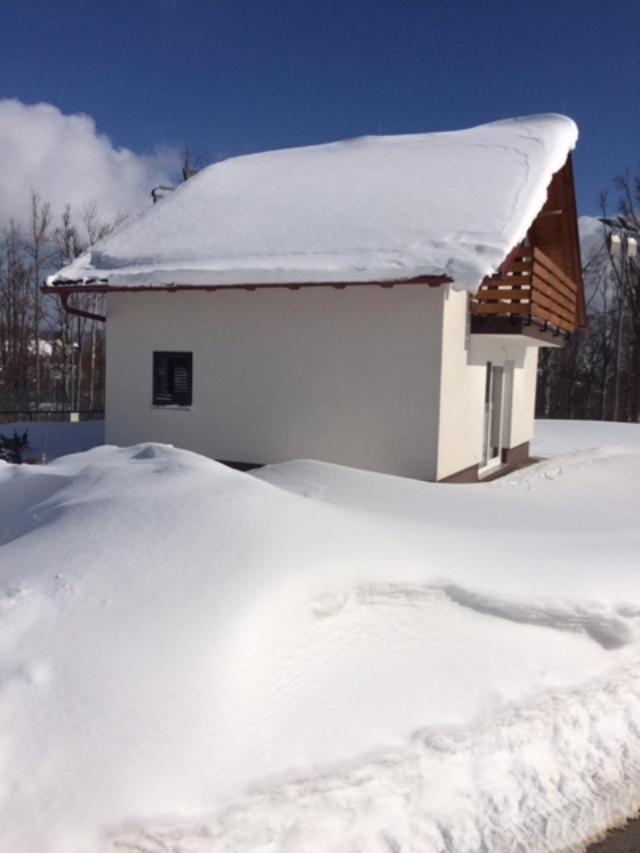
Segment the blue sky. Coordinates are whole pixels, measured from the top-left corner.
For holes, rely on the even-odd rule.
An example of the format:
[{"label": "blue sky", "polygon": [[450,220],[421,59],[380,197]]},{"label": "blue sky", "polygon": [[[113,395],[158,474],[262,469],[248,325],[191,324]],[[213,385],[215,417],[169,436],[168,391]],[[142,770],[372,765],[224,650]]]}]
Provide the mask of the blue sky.
[{"label": "blue sky", "polygon": [[640,5],[636,0],[530,0],[439,0],[95,0],[2,0],[0,43],[0,97],[16,98],[26,103],[49,102],[67,113],[87,112],[115,144],[143,154],[162,144],[186,146],[197,156],[210,160],[263,149],[308,144],[370,133],[400,133],[456,129],[507,116],[550,111],[567,113],[577,121],[582,135],[574,158],[580,213],[595,213],[598,191],[610,187],[611,179],[626,167],[639,167]]}]

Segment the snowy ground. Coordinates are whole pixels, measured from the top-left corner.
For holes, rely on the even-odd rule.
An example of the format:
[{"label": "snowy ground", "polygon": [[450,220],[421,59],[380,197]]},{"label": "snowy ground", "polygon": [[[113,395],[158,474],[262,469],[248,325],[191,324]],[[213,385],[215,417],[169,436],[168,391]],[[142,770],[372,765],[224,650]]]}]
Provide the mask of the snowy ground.
[{"label": "snowy ground", "polygon": [[461,487],[428,484],[305,461],[269,467],[251,476],[170,446],[101,447],[42,466],[0,466],[0,822],[3,848],[15,853],[114,853],[118,851],[242,853],[458,853],[581,850],[587,840],[640,807],[640,581],[638,577],[640,472],[640,426],[556,422],[539,424],[535,453],[554,457],[490,484]]}]

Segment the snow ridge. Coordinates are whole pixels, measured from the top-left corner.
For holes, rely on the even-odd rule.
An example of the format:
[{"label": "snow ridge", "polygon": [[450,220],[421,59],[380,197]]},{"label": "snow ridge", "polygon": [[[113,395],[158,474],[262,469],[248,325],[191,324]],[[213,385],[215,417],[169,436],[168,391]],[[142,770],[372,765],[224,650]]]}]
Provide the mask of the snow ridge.
[{"label": "snow ridge", "polygon": [[[619,648],[632,642],[635,637],[634,630],[625,617],[631,615],[628,610],[623,611],[624,615],[612,615],[604,612],[600,605],[585,606],[545,602],[518,602],[475,592],[455,585],[448,585],[444,589],[451,599],[459,604],[470,608],[478,612],[525,624],[540,625],[561,630],[583,631],[606,649]],[[640,617],[640,609],[633,609],[632,614]]]},{"label": "snow ridge", "polygon": [[196,819],[159,821],[114,832],[100,852],[161,853],[253,853],[257,850],[282,853],[386,853],[417,850],[433,853],[562,853],[577,853],[602,834],[603,827],[619,824],[640,808],[640,677],[637,658],[603,683],[549,695],[526,707],[513,707],[476,729],[426,729],[416,732],[409,747],[384,751],[360,762],[331,769],[310,779],[261,790],[223,810]]},{"label": "snow ridge", "polygon": [[453,602],[476,612],[517,623],[542,626],[558,630],[584,632],[605,649],[621,648],[636,639],[632,620],[640,619],[640,608],[623,605],[608,612],[603,606],[595,603],[590,606],[554,600],[519,601],[494,594],[490,595],[445,582],[440,584],[409,585],[405,584],[373,584],[353,589],[333,591],[310,602],[310,609],[317,618],[328,618],[334,616],[350,607],[367,606],[419,606],[430,598],[445,595]]}]

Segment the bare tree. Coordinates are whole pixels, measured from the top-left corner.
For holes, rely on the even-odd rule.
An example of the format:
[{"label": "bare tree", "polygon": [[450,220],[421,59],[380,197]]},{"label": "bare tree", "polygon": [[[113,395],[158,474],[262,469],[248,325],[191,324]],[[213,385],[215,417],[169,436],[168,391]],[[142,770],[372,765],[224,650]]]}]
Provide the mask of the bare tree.
[{"label": "bare tree", "polygon": [[[615,258],[606,239],[608,229],[603,225],[602,239],[598,247],[586,260],[583,270],[587,300],[588,328],[575,336],[563,350],[542,352],[540,360],[537,412],[542,417],[575,417],[638,421],[640,416],[640,271],[637,257],[628,257],[625,252],[621,258]],[[614,182],[619,195],[618,210],[622,217],[620,225],[629,234],[640,230],[640,175],[634,176],[627,171]],[[607,195],[602,193],[599,200],[603,218],[607,218]]]},{"label": "bare tree", "polygon": [[[67,264],[123,221],[122,215],[113,222],[103,222],[95,205],[87,206],[77,218],[67,205],[57,223],[53,220],[50,205],[32,192],[29,218],[22,227],[12,222],[0,234],[0,409],[24,410],[39,409],[43,401],[77,409],[82,407],[101,408],[104,397],[104,343],[101,325],[90,319],[71,315],[64,311],[55,299],[42,300],[40,289],[47,274]],[[103,297],[98,294],[81,294],[76,297],[79,306],[94,314],[104,313],[102,307]]]},{"label": "bare tree", "polygon": [[31,271],[34,297],[33,342],[35,349],[35,406],[37,411],[39,406],[41,393],[41,312],[40,291],[43,275],[43,270],[46,266],[49,259],[47,250],[48,232],[51,221],[51,212],[50,205],[41,201],[36,192],[31,193],[31,205],[30,226],[28,238],[25,242],[25,248],[32,261]]},{"label": "bare tree", "polygon": [[33,293],[31,286],[30,270],[25,263],[23,251],[24,237],[20,229],[11,221],[0,242],[0,408],[14,409],[22,407],[29,396],[33,357],[32,342]]},{"label": "bare tree", "polygon": [[[99,324],[94,320],[67,314],[58,305],[57,320],[61,341],[61,357],[62,397],[65,405],[77,409],[85,405],[90,409],[103,405],[104,393],[104,355],[103,334]],[[55,248],[55,266],[60,267],[66,265],[85,251],[91,245],[109,234],[116,227],[125,220],[120,214],[114,222],[103,222],[94,204],[84,209],[77,224],[68,205],[65,209],[58,225],[53,232],[53,240]],[[103,313],[104,298],[99,294],[77,294],[75,298],[77,306],[93,314]]]},{"label": "bare tree", "polygon": [[[637,422],[640,416],[640,259],[637,253],[634,257],[627,257],[625,268],[621,269],[622,276],[621,287],[623,288],[625,313],[627,318],[626,355],[627,390],[625,405],[625,418]],[[616,187],[620,194],[618,207],[628,227],[640,236],[640,173],[633,176],[628,169],[615,180]]]},{"label": "bare tree", "polygon": [[[85,208],[82,215],[82,220],[86,234],[88,245],[92,245],[110,233],[124,221],[126,217],[120,213],[112,223],[105,223],[99,216],[96,206],[92,204]],[[98,376],[98,349],[99,345],[97,321],[91,320],[91,335],[89,368],[88,409],[93,410],[96,403],[96,384]],[[102,300],[99,294],[92,294],[89,307],[90,313],[95,314],[100,313]]]}]

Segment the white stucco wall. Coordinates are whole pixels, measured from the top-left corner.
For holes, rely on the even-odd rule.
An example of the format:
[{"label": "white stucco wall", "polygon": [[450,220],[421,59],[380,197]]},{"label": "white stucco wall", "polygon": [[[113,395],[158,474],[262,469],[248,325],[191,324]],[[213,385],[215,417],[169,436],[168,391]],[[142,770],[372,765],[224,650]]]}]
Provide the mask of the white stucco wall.
[{"label": "white stucco wall", "polygon": [[513,375],[511,414],[507,436],[508,442],[505,446],[514,447],[531,440],[533,436],[539,348],[534,346],[525,347],[522,361],[515,364]]},{"label": "white stucco wall", "polygon": [[[346,465],[425,479],[436,478],[444,288],[400,286],[392,288],[367,287],[286,289],[202,293],[112,294],[108,296],[106,422],[107,442],[123,445],[144,441],[168,442],[220,459],[261,463],[309,457]],[[152,351],[193,351],[193,405],[187,410],[152,407]]]},{"label": "white stucco wall", "polygon": [[450,288],[445,289],[441,390],[440,404],[437,479],[443,479],[480,462],[483,424],[485,377],[485,362],[473,363],[470,353],[468,294]]},{"label": "white stucco wall", "polygon": [[442,374],[439,413],[439,426],[437,478],[441,479],[481,463],[482,451],[486,365],[488,361],[505,368],[503,448],[512,448],[531,440],[533,434],[538,346],[534,340],[521,335],[470,335],[470,315],[468,306],[469,294],[448,288],[445,295],[443,330]]}]

